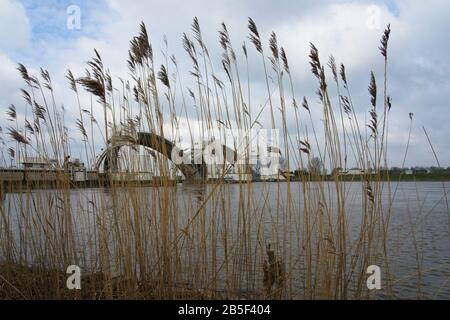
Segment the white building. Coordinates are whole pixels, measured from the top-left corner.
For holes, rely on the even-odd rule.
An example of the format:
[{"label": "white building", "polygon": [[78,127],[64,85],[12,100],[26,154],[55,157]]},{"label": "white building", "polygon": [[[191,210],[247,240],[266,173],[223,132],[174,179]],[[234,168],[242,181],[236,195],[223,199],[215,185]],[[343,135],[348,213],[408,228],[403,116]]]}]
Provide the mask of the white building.
[{"label": "white building", "polygon": [[23,157],[21,161],[20,162],[22,167],[26,169],[45,170],[54,169],[57,162],[56,160],[49,160],[43,157],[33,157],[27,156],[29,157]]},{"label": "white building", "polygon": [[267,149],[267,155],[263,155],[265,154],[259,155],[260,180],[286,180],[282,174],[284,167],[284,163],[282,158],[281,153],[279,148],[274,146],[268,146]]},{"label": "white building", "polygon": [[365,171],[362,169],[357,168],[354,168],[346,170],[342,170],[338,173],[341,175],[360,175],[365,174]]}]

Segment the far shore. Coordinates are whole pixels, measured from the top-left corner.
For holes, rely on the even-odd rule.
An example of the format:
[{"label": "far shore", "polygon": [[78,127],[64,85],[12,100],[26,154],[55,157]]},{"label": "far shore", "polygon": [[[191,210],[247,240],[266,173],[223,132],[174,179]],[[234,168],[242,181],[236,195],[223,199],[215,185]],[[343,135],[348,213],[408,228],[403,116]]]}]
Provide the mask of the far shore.
[{"label": "far shore", "polygon": [[[389,173],[389,175],[383,173],[377,178],[374,174],[366,175],[361,175],[357,174],[353,175],[340,175],[338,180],[349,182],[357,182],[376,179],[381,181],[400,182],[443,182],[450,181],[450,172],[441,172],[439,173],[415,173],[411,174],[399,173]],[[133,180],[115,181],[111,182],[106,179],[102,179],[80,182],[69,182],[69,189],[101,188],[108,188],[112,184],[118,187],[156,187],[164,185],[174,185],[185,182],[182,180],[168,180],[157,177],[153,180]],[[26,192],[29,190],[48,190],[65,188],[63,183],[56,181],[16,181],[0,180],[0,185],[1,193],[16,192]],[[299,182],[304,180],[309,181],[335,181],[335,176],[327,174],[321,177],[310,177],[306,175],[302,178],[298,176],[292,176],[287,180],[267,180],[255,179],[250,183],[279,182],[283,183],[288,181],[293,182]],[[223,180],[222,183],[229,184],[248,183],[244,181],[241,182],[237,181]],[[206,184],[213,183],[217,183],[216,179],[206,180]],[[205,183],[197,181],[196,184]],[[188,182],[191,184],[194,182]]]}]

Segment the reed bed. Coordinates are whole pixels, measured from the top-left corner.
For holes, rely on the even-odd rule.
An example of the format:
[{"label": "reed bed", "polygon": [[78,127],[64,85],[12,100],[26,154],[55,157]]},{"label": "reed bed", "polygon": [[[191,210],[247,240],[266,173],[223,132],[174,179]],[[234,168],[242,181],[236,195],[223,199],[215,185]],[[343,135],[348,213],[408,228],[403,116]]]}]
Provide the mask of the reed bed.
[{"label": "reed bed", "polygon": [[[128,64],[130,79],[114,79],[96,49],[84,75],[74,75],[69,69],[67,78],[77,102],[78,115],[75,124],[66,124],[65,112],[55,100],[51,76],[43,68],[38,76],[30,74],[25,66],[18,65],[26,86],[21,90],[26,104],[24,124],[14,105],[8,108],[7,115],[12,122],[6,133],[14,142],[8,152],[11,157],[30,155],[56,160],[59,173],[50,190],[33,190],[28,185],[17,191],[2,190],[10,196],[0,206],[0,298],[127,299],[212,299],[221,298],[308,299],[393,298],[389,235],[394,195],[387,173],[389,113],[392,105],[387,88],[389,25],[382,35],[380,51],[384,66],[382,82],[378,82],[373,71],[369,78],[370,109],[368,123],[359,119],[362,107],[354,106],[344,64],[339,65],[332,56],[325,63],[320,59],[318,48],[311,43],[309,57],[312,75],[317,79],[319,104],[311,104],[306,97],[298,97],[286,52],[279,44],[275,33],[270,34],[267,48],[253,19],[248,20],[249,35],[238,55],[232,45],[226,24],[220,26],[219,39],[222,55],[217,59],[211,58],[202,34],[199,21],[195,18],[190,32],[183,35],[182,44],[193,66],[188,75],[182,75],[175,57],[164,48],[162,66],[156,66],[152,45],[145,25],[141,23],[138,34],[130,41]],[[224,182],[224,173],[212,182],[173,184],[174,167],[163,152],[154,154],[154,169],[162,178],[149,188],[126,180],[114,181],[112,169],[105,171],[105,187],[96,189],[74,188],[65,165],[73,147],[69,126],[82,137],[77,146],[87,164],[93,164],[102,147],[115,140],[114,131],[120,126],[135,132],[153,132],[177,144],[181,134],[180,125],[185,121],[192,141],[196,132],[204,134],[203,139],[214,129],[236,129],[246,132],[259,126],[263,117],[270,117],[271,129],[280,129],[282,151],[287,167],[298,172],[298,180],[287,175],[287,181],[253,183],[244,181],[231,185]],[[334,170],[330,182],[323,173],[325,167],[347,169],[351,162],[366,172],[356,178],[359,197],[352,195],[350,185]],[[252,97],[249,59],[260,59],[266,92],[264,97]],[[367,267],[374,264],[383,269],[383,290],[367,290]],[[66,289],[66,267],[77,264],[82,269],[82,290]],[[313,107],[322,110],[321,123],[314,119]],[[329,86],[335,87],[336,98],[329,95]],[[97,119],[95,110],[101,110],[102,116]]]}]

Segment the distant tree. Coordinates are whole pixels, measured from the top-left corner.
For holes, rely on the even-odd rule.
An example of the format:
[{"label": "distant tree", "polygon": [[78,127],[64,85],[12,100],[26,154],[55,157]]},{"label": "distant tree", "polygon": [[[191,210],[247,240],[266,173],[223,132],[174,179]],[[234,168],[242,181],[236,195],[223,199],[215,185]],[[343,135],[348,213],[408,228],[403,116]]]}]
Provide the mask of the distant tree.
[{"label": "distant tree", "polygon": [[331,173],[332,176],[338,175],[342,172],[342,168],[341,167],[337,167],[333,169]]},{"label": "distant tree", "polygon": [[293,173],[294,177],[297,177],[298,178],[302,176],[306,176],[308,173],[309,172],[305,169],[300,169],[300,168],[296,170]]},{"label": "distant tree", "polygon": [[425,168],[416,166],[416,167],[413,168],[413,172],[416,173],[426,173],[427,171]]},{"label": "distant tree", "polygon": [[430,166],[430,171],[433,173],[441,173],[445,171],[445,169],[443,168],[438,167],[434,166],[432,166],[431,168]]},{"label": "distant tree", "polygon": [[323,164],[320,158],[316,157],[312,157],[314,158],[311,158],[308,164],[308,169],[311,175],[321,175],[323,171]]}]

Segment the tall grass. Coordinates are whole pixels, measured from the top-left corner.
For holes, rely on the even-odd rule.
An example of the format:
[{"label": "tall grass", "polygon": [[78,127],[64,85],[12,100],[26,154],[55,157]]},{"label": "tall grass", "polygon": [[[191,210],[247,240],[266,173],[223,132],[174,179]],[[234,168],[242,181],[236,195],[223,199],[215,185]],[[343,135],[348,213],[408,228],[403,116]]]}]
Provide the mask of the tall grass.
[{"label": "tall grass", "polygon": [[[214,182],[173,186],[173,168],[164,152],[154,154],[154,164],[161,177],[159,182],[148,188],[126,180],[113,180],[113,166],[106,173],[106,189],[78,189],[72,185],[65,164],[72,148],[63,109],[55,102],[50,74],[42,69],[39,77],[30,74],[24,65],[18,68],[27,86],[22,91],[26,104],[25,123],[19,122],[14,107],[9,108],[8,115],[14,125],[7,130],[15,145],[11,150],[17,155],[39,155],[47,159],[56,159],[60,170],[51,190],[32,191],[30,185],[12,194],[1,206],[0,224],[1,298],[270,298],[341,299],[375,297],[366,287],[366,268],[374,263],[383,269],[383,297],[392,297],[388,237],[392,200],[390,183],[382,168],[388,166],[387,143],[391,101],[387,91],[389,25],[382,36],[380,51],[384,62],[384,79],[380,96],[374,72],[370,74],[369,91],[371,106],[368,124],[358,118],[361,110],[354,106],[344,65],[338,66],[333,56],[324,64],[320,59],[318,49],[310,43],[310,69],[318,84],[319,106],[311,106],[305,97],[299,106],[287,54],[279,45],[275,33],[270,34],[268,55],[255,22],[249,18],[249,39],[254,50],[246,42],[241,49],[246,63],[240,65],[226,26],[222,24],[218,35],[222,53],[219,71],[203,39],[199,21],[195,18],[192,25],[192,36],[183,34],[183,45],[192,65],[189,77],[182,76],[176,59],[167,52],[167,41],[162,66],[156,65],[152,46],[145,25],[141,23],[138,35],[131,40],[128,61],[130,80],[113,79],[98,50],[88,63],[85,76],[76,76],[69,70],[66,77],[77,101],[78,116],[75,126],[83,140],[78,143],[87,164],[92,164],[100,151],[95,146],[115,143],[114,131],[121,125],[133,132],[150,131],[177,143],[181,134],[180,125],[186,120],[191,142],[196,132],[209,141],[208,130],[229,128],[247,131],[258,126],[265,115],[270,114],[271,127],[282,132],[282,149],[288,168],[299,171],[299,182],[288,175],[286,182],[225,184],[224,179],[228,166]],[[367,173],[360,176],[360,194],[356,224],[349,208],[352,198],[349,187],[335,169],[329,182],[321,170],[326,167],[346,169],[351,160]],[[252,96],[249,60],[256,56],[261,58],[266,94],[262,99]],[[66,268],[73,263],[82,268],[82,291],[70,291],[65,286]],[[322,113],[320,125],[313,119],[312,108],[320,108]],[[82,105],[80,95],[90,96],[91,106]],[[328,76],[338,95],[330,98]],[[314,161],[319,162],[319,170],[309,170]],[[96,107],[102,111],[101,119],[95,119]],[[237,147],[237,136],[229,144]]]}]

